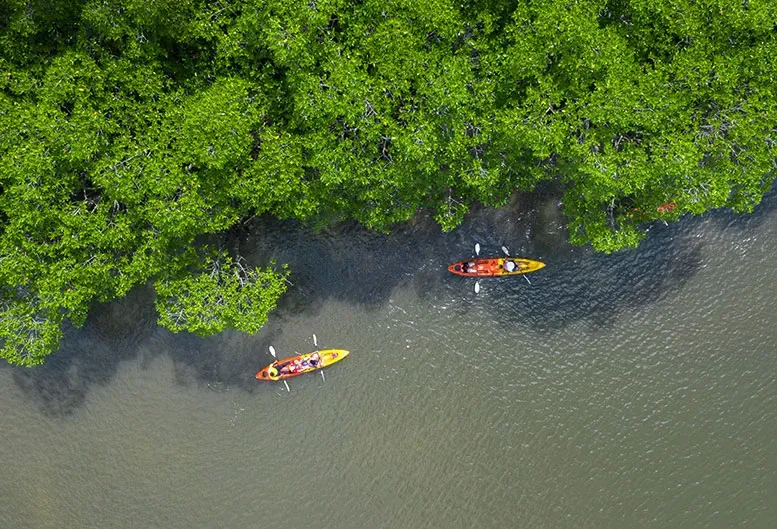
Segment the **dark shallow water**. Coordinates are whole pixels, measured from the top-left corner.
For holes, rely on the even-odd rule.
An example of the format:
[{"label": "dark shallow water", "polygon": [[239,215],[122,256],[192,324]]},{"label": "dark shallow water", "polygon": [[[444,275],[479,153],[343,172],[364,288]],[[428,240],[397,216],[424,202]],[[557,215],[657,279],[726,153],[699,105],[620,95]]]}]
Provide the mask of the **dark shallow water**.
[{"label": "dark shallow water", "polygon": [[[0,367],[0,521],[0,527],[29,528],[233,527],[402,528],[542,527],[607,528],[774,527],[777,516],[777,287],[773,264],[777,258],[777,195],[771,194],[750,217],[717,212],[668,226],[656,225],[640,249],[607,256],[568,246],[556,199],[539,193],[498,211],[479,209],[458,230],[444,235],[425,215],[387,237],[346,225],[317,233],[290,223],[259,219],[239,241],[239,249],[256,263],[289,262],[294,285],[260,334],[225,333],[207,340],[157,329],[150,294],[138,289],[125,301],[96,308],[84,329],[69,330],[61,350],[37,371]],[[280,385],[259,384],[252,375],[269,361],[268,345],[282,352],[312,349],[313,332],[322,346],[349,348],[353,355],[324,373],[293,379],[290,394]],[[545,260],[547,268],[524,279],[482,280],[476,296],[473,281],[447,274],[445,264],[470,255],[476,241],[488,255],[507,245],[514,254]]]}]

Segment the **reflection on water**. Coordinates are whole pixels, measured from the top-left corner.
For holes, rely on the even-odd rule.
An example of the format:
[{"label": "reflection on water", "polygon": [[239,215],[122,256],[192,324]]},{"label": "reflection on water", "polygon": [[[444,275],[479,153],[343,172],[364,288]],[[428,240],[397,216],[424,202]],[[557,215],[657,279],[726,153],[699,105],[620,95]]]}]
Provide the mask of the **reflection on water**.
[{"label": "reflection on water", "polygon": [[[140,289],[127,300],[95,309],[84,329],[69,329],[61,351],[36,371],[0,367],[0,465],[12,479],[0,484],[0,527],[396,527],[771,527],[777,516],[777,398],[774,260],[777,255],[775,194],[750,217],[717,212],[669,226],[656,225],[640,249],[606,257],[568,245],[553,192],[518,197],[507,209],[475,211],[458,230],[443,235],[426,215],[386,236],[346,224],[317,233],[292,223],[260,219],[234,244],[256,264],[289,262],[294,285],[266,326],[256,337],[234,332],[204,339],[157,329],[150,292]],[[282,386],[257,383],[253,374],[271,360],[266,349],[272,343],[281,354],[312,349],[313,332],[322,346],[350,348],[349,358],[320,375],[297,377],[287,394]],[[483,280],[476,296],[473,281],[446,273],[445,264],[471,255],[476,241],[484,254],[497,254],[503,244],[514,254],[544,260],[548,267],[528,278]]]}]

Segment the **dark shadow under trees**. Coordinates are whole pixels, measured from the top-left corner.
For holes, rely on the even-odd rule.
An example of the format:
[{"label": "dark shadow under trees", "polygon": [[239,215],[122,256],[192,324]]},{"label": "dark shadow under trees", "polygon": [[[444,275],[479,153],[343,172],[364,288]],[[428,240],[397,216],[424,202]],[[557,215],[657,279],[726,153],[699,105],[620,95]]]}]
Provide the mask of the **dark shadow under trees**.
[{"label": "dark shadow under trees", "polygon": [[570,246],[558,208],[558,190],[548,189],[515,198],[509,206],[498,210],[476,207],[459,229],[443,234],[429,214],[419,214],[413,221],[397,227],[390,235],[376,234],[349,222],[316,232],[297,223],[266,218],[254,219],[228,243],[253,266],[266,266],[273,261],[290,264],[292,284],[260,334],[249,336],[232,330],[206,339],[186,333],[174,334],[157,326],[151,289],[136,289],[124,300],[95,307],[83,329],[68,328],[59,351],[51,355],[44,366],[32,369],[9,367],[18,386],[50,416],[66,416],[81,407],[92,387],[109,383],[125,361],[140,359],[142,366],[161,355],[169,355],[174,364],[178,384],[200,384],[212,390],[233,387],[252,392],[257,386],[253,374],[260,366],[256,357],[280,336],[287,315],[317,314],[331,298],[371,311],[389,302],[392,291],[402,284],[411,284],[423,302],[433,303],[440,297],[454,297],[463,315],[477,301],[472,289],[473,281],[448,274],[446,264],[472,255],[475,242],[481,244],[481,254],[497,255],[504,244],[513,254],[545,260],[549,267],[531,276],[531,286],[520,277],[507,280],[483,280],[484,295],[501,302],[478,304],[478,309],[492,311],[491,317],[508,325],[528,325],[541,330],[556,330],[580,322],[594,328],[611,325],[621,313],[655,302],[684,285],[701,267],[704,240],[682,236],[699,222],[713,221],[719,230],[752,231],[777,212],[777,192],[769,193],[754,214],[738,216],[722,210],[668,225],[657,223],[639,249],[608,255]]}]

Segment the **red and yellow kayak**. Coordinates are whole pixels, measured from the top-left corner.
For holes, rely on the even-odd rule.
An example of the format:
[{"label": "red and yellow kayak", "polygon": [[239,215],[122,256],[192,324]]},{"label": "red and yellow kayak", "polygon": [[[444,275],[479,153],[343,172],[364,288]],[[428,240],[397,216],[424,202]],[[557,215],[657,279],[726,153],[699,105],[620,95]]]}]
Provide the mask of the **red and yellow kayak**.
[{"label": "red and yellow kayak", "polygon": [[349,351],[338,349],[328,349],[308,353],[281,360],[276,360],[256,374],[256,378],[260,380],[275,381],[293,377],[306,373],[321,369],[341,360],[349,354]]},{"label": "red and yellow kayak", "polygon": [[517,275],[532,272],[545,267],[545,263],[534,260],[519,258],[508,257],[504,258],[475,258],[461,261],[451,264],[447,269],[454,274],[467,277],[487,277]]}]

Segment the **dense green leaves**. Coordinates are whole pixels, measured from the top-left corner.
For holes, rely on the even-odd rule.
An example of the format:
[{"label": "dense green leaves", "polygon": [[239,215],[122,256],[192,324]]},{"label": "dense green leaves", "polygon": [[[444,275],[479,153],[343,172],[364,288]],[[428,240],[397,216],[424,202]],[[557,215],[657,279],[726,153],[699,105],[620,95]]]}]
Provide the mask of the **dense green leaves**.
[{"label": "dense green leaves", "polygon": [[220,332],[226,328],[237,328],[250,333],[256,332],[266,323],[269,311],[274,308],[279,298],[286,290],[286,275],[280,275],[271,270],[248,269],[242,260],[233,261],[229,256],[223,254],[205,261],[203,269],[194,275],[175,279],[164,279],[155,283],[157,294],[156,305],[160,316],[159,323],[174,332],[186,331],[205,336]]},{"label": "dense green leaves", "polygon": [[255,333],[285,288],[285,271],[250,268],[242,258],[201,246],[249,216],[266,213],[319,225],[352,218],[377,231],[411,218],[420,207],[432,209],[444,230],[456,227],[474,201],[500,207],[517,191],[528,191],[544,179],[561,182],[572,241],[609,252],[639,244],[649,223],[723,207],[750,212],[774,180],[777,58],[777,8],[772,1],[686,0],[471,0],[467,1],[347,0],[128,0],[34,1],[10,0],[0,6],[0,336],[3,357],[16,364],[34,365],[56,347],[65,319],[81,325],[92,303],[120,298],[135,286],[153,282],[162,325],[207,335],[229,326]]}]

